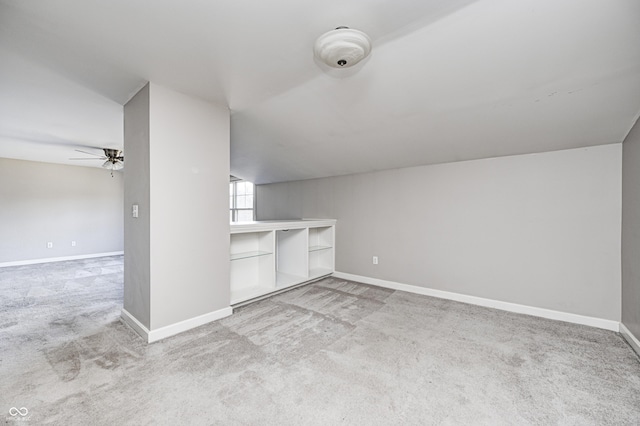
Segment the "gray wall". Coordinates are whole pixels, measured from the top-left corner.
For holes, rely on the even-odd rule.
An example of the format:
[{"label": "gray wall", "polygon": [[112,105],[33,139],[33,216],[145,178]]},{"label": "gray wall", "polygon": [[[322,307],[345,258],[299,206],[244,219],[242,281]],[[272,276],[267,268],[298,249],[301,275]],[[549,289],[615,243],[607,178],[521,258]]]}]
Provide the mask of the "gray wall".
[{"label": "gray wall", "polygon": [[[150,183],[149,144],[149,85],[145,85],[124,107],[124,138],[127,167],[124,168],[125,193],[124,198],[124,219],[125,239],[124,288],[123,305],[125,309],[146,327],[150,330],[150,253],[149,249],[150,233],[149,187]],[[139,217],[134,219],[131,213],[131,206],[135,204],[139,205]]]},{"label": "gray wall", "polygon": [[154,329],[229,307],[230,299],[229,231],[228,194],[230,159],[230,114],[226,106],[218,106],[150,83],[151,114],[150,119],[151,157],[151,270],[152,298],[151,325]]},{"label": "gray wall", "polygon": [[[0,158],[0,263],[123,251],[123,181],[121,173],[114,173],[113,179],[107,170],[97,168],[61,165]],[[53,242],[53,248],[47,249],[47,242]],[[71,241],[76,241],[76,247],[71,246]]]},{"label": "gray wall", "polygon": [[[125,105],[125,150],[127,154],[127,165],[125,179],[125,287],[124,308],[151,331],[229,307],[229,234],[228,201],[229,149],[230,122],[228,109],[150,83]],[[139,219],[131,218],[132,204],[139,204]]]},{"label": "gray wall", "polygon": [[[620,321],[621,279],[620,274],[621,144],[589,148],[452,163],[346,176],[257,186],[257,215],[260,220],[308,217],[336,218],[336,271],[497,300],[544,308],[616,321]],[[373,255],[379,256],[379,265],[372,265]]]},{"label": "gray wall", "polygon": [[638,120],[623,143],[622,190],[623,195],[622,204],[622,322],[636,338],[640,340],[640,122]]}]

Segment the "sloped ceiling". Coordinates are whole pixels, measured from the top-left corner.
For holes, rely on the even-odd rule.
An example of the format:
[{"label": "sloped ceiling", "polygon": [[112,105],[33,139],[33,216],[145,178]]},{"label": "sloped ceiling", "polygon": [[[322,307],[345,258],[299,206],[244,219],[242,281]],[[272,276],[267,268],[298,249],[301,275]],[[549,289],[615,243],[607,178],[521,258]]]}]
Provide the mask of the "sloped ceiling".
[{"label": "sloped ceiling", "polygon": [[[219,0],[215,2],[152,0],[49,0],[45,2],[1,0],[0,9],[0,156],[64,163],[77,156],[73,149],[122,148],[122,105],[148,81],[228,106],[232,111],[231,174],[259,183],[303,179],[384,169],[622,142],[640,112],[640,1],[565,0],[561,1],[458,0],[244,1]],[[341,24],[367,32],[374,43],[371,56],[353,68],[335,71],[315,62],[311,49],[317,36]]]}]

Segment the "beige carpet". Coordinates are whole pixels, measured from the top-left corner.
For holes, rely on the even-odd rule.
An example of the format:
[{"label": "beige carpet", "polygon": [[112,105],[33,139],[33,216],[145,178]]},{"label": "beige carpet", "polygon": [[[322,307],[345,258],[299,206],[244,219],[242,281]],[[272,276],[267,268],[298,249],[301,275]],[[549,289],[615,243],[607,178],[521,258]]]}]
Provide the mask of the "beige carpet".
[{"label": "beige carpet", "polygon": [[122,257],[107,258],[0,269],[0,419],[11,425],[26,419],[32,424],[95,425],[147,424],[244,425],[426,425],[432,424],[517,425],[567,425],[640,424],[640,361],[618,334],[607,331],[509,313],[395,291],[330,278],[239,309],[231,317],[147,346],[136,334],[119,321],[122,293]]}]

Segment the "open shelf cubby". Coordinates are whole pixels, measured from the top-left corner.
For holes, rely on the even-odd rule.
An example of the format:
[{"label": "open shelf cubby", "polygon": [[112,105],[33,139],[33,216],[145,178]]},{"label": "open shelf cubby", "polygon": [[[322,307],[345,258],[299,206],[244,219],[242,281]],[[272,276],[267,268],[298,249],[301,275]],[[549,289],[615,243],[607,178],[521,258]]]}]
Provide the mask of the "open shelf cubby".
[{"label": "open shelf cubby", "polygon": [[274,231],[268,231],[231,234],[230,247],[230,280],[231,304],[250,298],[254,298],[273,291],[275,287],[275,258]]},{"label": "open shelf cubby", "polygon": [[276,231],[277,267],[277,276],[276,283],[277,287],[285,287],[306,281],[308,273],[307,269],[308,255],[306,248],[308,244],[308,228],[300,229],[285,229]]},{"label": "open shelf cubby", "polygon": [[319,251],[324,250],[333,249],[334,226],[328,226],[324,227],[309,228],[309,252]]},{"label": "open shelf cubby", "polygon": [[324,226],[322,227],[310,227],[309,232],[308,253],[309,251],[308,268],[308,278],[312,279],[333,273],[334,269],[334,226]]}]

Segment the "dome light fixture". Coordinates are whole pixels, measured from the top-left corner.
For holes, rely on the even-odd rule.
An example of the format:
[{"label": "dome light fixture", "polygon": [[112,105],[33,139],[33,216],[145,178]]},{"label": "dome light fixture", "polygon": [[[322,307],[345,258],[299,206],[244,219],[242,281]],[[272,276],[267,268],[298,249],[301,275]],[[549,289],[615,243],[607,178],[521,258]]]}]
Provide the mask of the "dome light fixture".
[{"label": "dome light fixture", "polygon": [[319,60],[332,67],[337,68],[348,68],[356,64],[368,56],[371,50],[371,40],[364,32],[346,27],[341,26],[320,36],[316,41],[314,48],[314,54]]}]

